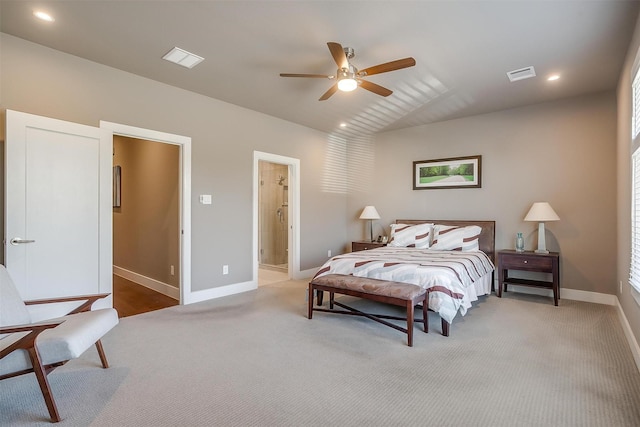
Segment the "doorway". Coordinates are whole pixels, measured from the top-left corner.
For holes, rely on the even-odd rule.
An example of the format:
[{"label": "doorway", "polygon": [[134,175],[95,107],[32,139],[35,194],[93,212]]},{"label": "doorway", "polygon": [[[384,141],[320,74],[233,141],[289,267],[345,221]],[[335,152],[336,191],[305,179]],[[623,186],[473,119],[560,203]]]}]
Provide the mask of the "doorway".
[{"label": "doorway", "polygon": [[292,158],[255,151],[254,156],[254,280],[259,286],[295,278],[299,271],[299,184],[299,160]]},{"label": "doorway", "polygon": [[179,146],[113,134],[113,169],[114,173],[113,224],[113,238],[114,306],[123,318],[129,313],[136,314],[178,304],[180,292],[179,247]]},{"label": "doorway", "polygon": [[259,166],[259,269],[284,273],[288,273],[288,224],[289,220],[288,203],[288,185],[289,178],[287,165],[274,163],[260,160]]},{"label": "doorway", "polygon": [[[176,230],[179,256],[173,270],[178,288],[174,298],[179,299],[180,304],[188,304],[194,301],[191,289],[191,207],[190,203],[191,195],[191,138],[187,137],[114,123],[101,121],[99,126],[110,131],[115,135],[177,146],[179,151],[178,170],[178,190],[175,196],[178,201],[178,226]],[[138,283],[142,280],[146,281],[144,285],[153,289],[154,286],[166,286],[166,284],[152,278],[135,277],[134,281]],[[122,175],[121,180],[126,179],[125,171],[121,171]],[[171,272],[171,264],[166,264],[167,271]],[[171,291],[171,286],[165,288]],[[118,275],[123,276],[121,270]],[[120,207],[125,210],[125,205]]]}]

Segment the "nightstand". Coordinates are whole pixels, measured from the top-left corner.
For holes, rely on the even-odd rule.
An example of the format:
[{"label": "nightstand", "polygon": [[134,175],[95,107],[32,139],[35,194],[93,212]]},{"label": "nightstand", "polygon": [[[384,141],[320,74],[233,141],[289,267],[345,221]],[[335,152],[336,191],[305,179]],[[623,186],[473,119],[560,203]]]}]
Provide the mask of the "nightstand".
[{"label": "nightstand", "polygon": [[[506,293],[508,285],[515,285],[530,286],[549,289],[553,290],[554,303],[556,307],[560,298],[559,267],[559,253],[555,252],[551,252],[547,254],[542,254],[531,251],[517,252],[514,250],[501,250],[498,253],[499,284],[497,293],[500,298],[504,289]],[[552,277],[551,281],[534,280],[509,277],[509,270],[514,270],[544,273],[550,273]]]},{"label": "nightstand", "polygon": [[353,241],[352,244],[352,252],[360,251],[377,248],[387,246],[387,243],[382,243],[366,241]]}]

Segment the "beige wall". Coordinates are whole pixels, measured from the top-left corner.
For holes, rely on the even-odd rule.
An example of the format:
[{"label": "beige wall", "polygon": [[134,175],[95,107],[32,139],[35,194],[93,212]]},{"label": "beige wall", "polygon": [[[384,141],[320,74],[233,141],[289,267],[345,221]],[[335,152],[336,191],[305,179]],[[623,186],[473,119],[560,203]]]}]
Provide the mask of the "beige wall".
[{"label": "beige wall", "polygon": [[[377,136],[375,148],[375,175],[368,190],[353,194],[348,203],[349,235],[352,239],[363,238],[363,223],[356,218],[365,204],[374,204],[382,217],[373,233],[377,235],[397,218],[460,219],[483,219],[496,221],[496,244],[498,249],[513,248],[516,232],[523,231],[527,250],[535,248],[537,237],[537,224],[522,221],[534,201],[549,201],[562,220],[547,224],[547,249],[561,251],[561,280],[564,288],[612,294],[616,293],[616,161],[615,152],[616,114],[615,93],[607,92],[450,121],[385,133]],[[474,155],[482,155],[482,189],[412,190],[412,161]]]},{"label": "beige wall", "polygon": [[[113,164],[121,166],[121,206],[113,208],[113,262],[116,266],[179,288],[179,149],[177,145],[167,144],[119,136],[114,136]],[[174,266],[174,275],[171,274],[171,266]]]},{"label": "beige wall", "polygon": [[617,154],[617,234],[618,238],[617,253],[617,280],[623,282],[622,291],[617,290],[618,299],[637,341],[640,341],[640,306],[631,293],[631,288],[628,283],[630,262],[631,234],[631,156],[632,152],[631,145],[631,118],[632,114],[631,101],[631,84],[634,65],[640,44],[640,21],[638,22],[632,39],[618,85],[618,105]]},{"label": "beige wall", "polygon": [[[298,125],[111,68],[0,33],[2,48],[0,66],[1,110],[10,109],[96,126],[101,120],[192,137],[192,290],[196,291],[252,280],[253,151],[259,151],[300,159],[300,183],[301,193],[300,232],[301,238],[300,259],[302,271],[321,265],[326,259],[327,249],[337,253],[342,249],[346,240],[346,193],[327,190],[323,183],[327,173],[326,160],[330,155],[327,135]],[[197,200],[200,194],[213,194],[213,205],[200,205]],[[229,265],[229,275],[222,275],[222,265]]]},{"label": "beige wall", "polygon": [[[193,139],[192,174],[192,251],[193,291],[251,280],[252,152],[257,150],[301,159],[301,270],[317,267],[325,260],[328,248],[335,254],[347,249],[349,242],[366,236],[366,222],[357,219],[364,205],[375,204],[383,218],[375,223],[374,234],[381,234],[394,219],[402,217],[496,219],[498,248],[511,248],[516,231],[524,231],[527,248],[535,247],[535,224],[521,221],[533,201],[548,200],[561,217],[561,221],[547,224],[547,247],[561,252],[563,287],[616,295],[619,281],[627,282],[629,251],[629,149],[628,132],[629,100],[626,93],[629,83],[629,60],[622,73],[617,103],[614,93],[602,93],[386,133],[377,137],[345,143],[323,133],[159,83],[1,34],[0,89],[0,111],[8,108],[96,126],[103,120],[188,136]],[[483,155],[483,187],[479,189],[412,191],[412,161],[477,154]],[[640,335],[640,310],[626,288],[618,296],[636,337]],[[199,194],[213,194],[213,205],[203,206],[196,202]],[[632,57],[640,44],[638,30],[629,52]],[[230,275],[222,276],[222,264],[230,265]]]}]

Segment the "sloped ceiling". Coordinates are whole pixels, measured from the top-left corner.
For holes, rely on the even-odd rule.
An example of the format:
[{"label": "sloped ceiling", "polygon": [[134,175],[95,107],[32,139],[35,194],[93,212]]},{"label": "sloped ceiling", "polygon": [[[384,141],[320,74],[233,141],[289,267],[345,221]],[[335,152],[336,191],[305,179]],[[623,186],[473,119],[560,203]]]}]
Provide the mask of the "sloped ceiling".
[{"label": "sloped ceiling", "polygon": [[[103,64],[319,130],[349,134],[371,134],[615,88],[639,10],[637,1],[517,1],[191,1],[185,0],[163,1],[1,1],[0,6],[0,31]],[[338,92],[325,102],[317,100],[334,82],[323,79],[281,78],[278,73],[336,74],[336,66],[326,45],[330,40],[355,49],[356,56],[352,61],[359,69],[410,56],[418,62],[414,67],[368,77],[370,81],[393,90],[393,95],[384,98],[360,88],[350,93]],[[189,70],[161,59],[174,45],[206,58],[199,66]],[[537,77],[510,83],[506,72],[534,65]],[[33,18],[33,10],[45,10],[56,18],[50,24]],[[562,75],[555,83],[545,80],[552,72]]]}]

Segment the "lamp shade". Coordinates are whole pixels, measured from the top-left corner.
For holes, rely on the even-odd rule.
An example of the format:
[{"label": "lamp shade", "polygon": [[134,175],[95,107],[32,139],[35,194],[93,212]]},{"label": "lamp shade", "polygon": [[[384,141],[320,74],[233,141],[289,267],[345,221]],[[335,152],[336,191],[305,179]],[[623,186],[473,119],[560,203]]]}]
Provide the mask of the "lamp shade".
[{"label": "lamp shade", "polygon": [[372,220],[376,219],[380,219],[380,216],[374,206],[366,206],[363,210],[359,218],[362,219]]},{"label": "lamp shade", "polygon": [[534,221],[539,222],[556,221],[561,220],[548,202],[535,202],[532,206],[527,214],[524,219],[526,221]]}]

